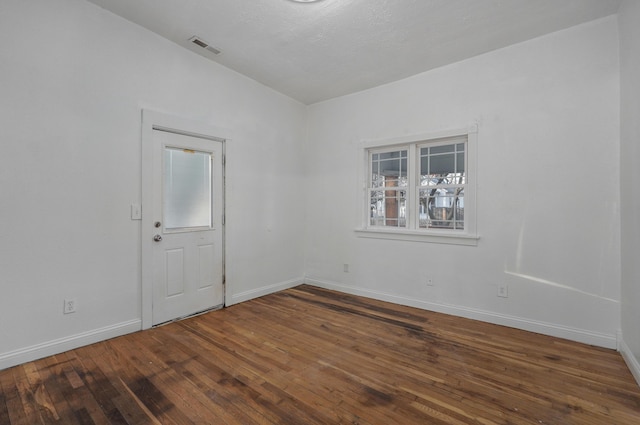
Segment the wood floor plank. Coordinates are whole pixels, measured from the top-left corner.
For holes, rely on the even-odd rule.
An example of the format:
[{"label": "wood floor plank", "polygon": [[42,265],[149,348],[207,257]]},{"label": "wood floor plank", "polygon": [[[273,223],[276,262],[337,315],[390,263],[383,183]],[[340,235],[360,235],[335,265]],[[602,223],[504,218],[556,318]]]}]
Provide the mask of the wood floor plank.
[{"label": "wood floor plank", "polygon": [[[354,368],[364,372],[370,377],[376,374],[378,369],[383,371],[386,370],[392,371],[398,368],[397,363],[391,362],[387,365],[383,365],[380,367],[381,360],[378,352],[375,357],[375,359],[371,359],[368,355],[361,356],[360,358],[356,359],[355,363],[344,363],[346,359],[335,359],[341,363],[340,366],[343,370],[348,370]],[[447,413],[442,411],[442,404],[434,409],[434,413],[439,411],[440,416],[444,415]],[[391,376],[383,374],[382,379],[383,381],[391,379],[393,377]],[[326,335],[332,335],[331,338],[335,338],[336,332],[334,329]],[[456,397],[450,401],[454,403],[459,402],[460,398]],[[315,342],[322,338],[317,335],[313,335]],[[455,414],[455,409],[448,409],[449,413],[454,412]],[[348,357],[353,357],[364,353],[352,354],[354,355]],[[424,410],[425,406],[421,405],[421,410]],[[427,381],[420,382],[424,385]],[[448,418],[449,422],[451,422],[452,418]],[[307,334],[312,331],[306,330]],[[367,362],[372,364],[367,366]],[[253,312],[257,311],[254,307]],[[316,353],[318,349],[316,344]],[[398,397],[399,393],[394,395]]]},{"label": "wood floor plank", "polygon": [[[258,353],[254,348],[250,348],[250,343],[242,338],[242,333],[238,333],[234,340],[227,340],[226,346],[232,347],[234,356],[228,357],[229,353],[224,350],[218,355],[223,364],[227,364],[225,358],[233,364],[235,358],[240,358],[244,364],[245,373],[241,382],[245,385],[250,386],[260,394],[259,400],[269,403],[272,410],[276,411],[280,417],[289,422],[310,423],[327,423],[327,419],[316,409],[310,409],[299,399],[290,395],[287,391],[283,391],[280,385],[274,385],[273,380],[274,376],[280,376],[291,368],[280,370],[277,365],[271,368],[253,368],[257,360],[265,361],[266,357],[263,353]],[[208,339],[215,338],[225,340],[225,336],[214,329],[201,326],[197,332],[202,337]],[[277,373],[273,373],[274,369]]]},{"label": "wood floor plank", "polygon": [[3,389],[2,391],[2,387],[0,384],[0,424],[9,424],[11,423],[9,415],[9,411],[7,406],[6,403],[6,399]]},{"label": "wood floor plank", "polygon": [[[360,396],[366,396],[366,394],[379,394],[380,392],[362,382],[349,381],[343,376],[335,378],[325,371],[332,366],[325,362],[316,362],[316,364],[312,363],[306,369],[300,365],[294,368],[296,375],[305,374],[312,374],[324,371],[322,382],[328,383],[330,388],[338,388],[343,387],[342,393],[334,395],[339,399],[331,401],[334,403],[341,398],[348,400],[353,397],[356,393]],[[272,321],[267,328],[259,328],[260,325],[255,321],[253,327],[256,333],[264,330],[280,328],[278,332],[282,335],[279,342],[284,344],[278,351],[284,356],[288,356],[292,363],[295,364],[295,357],[289,357],[293,354],[289,347],[294,347],[297,341],[293,340],[286,341],[287,335],[291,329]],[[314,343],[313,358],[320,354],[331,356],[331,351],[335,352],[332,343],[329,348],[324,347],[322,343],[319,339],[314,337]],[[320,396],[317,389],[322,389],[322,385],[314,387],[316,396]],[[389,414],[389,411],[382,410],[377,416]],[[314,359],[303,359],[305,361],[313,363]],[[254,306],[252,310],[255,314],[259,314]],[[347,391],[351,393],[347,397],[343,393]],[[374,408],[368,407],[368,411],[375,410],[376,406]],[[332,377],[335,384],[331,384]],[[327,397],[326,391],[323,397]],[[277,375],[286,375],[286,373]]]},{"label": "wood floor plank", "polygon": [[63,366],[63,370],[73,389],[73,393],[69,401],[77,415],[82,423],[92,423],[96,425],[109,425],[111,422],[94,396],[89,385],[84,381],[85,371],[82,364],[78,360],[74,352],[68,352],[60,355],[65,361]]},{"label": "wood floor plank", "polygon": [[39,366],[35,362],[30,362],[22,365],[28,382],[30,386],[34,398],[33,402],[38,411],[38,412],[43,424],[55,424],[59,419],[55,406],[48,393],[42,381],[39,370]]},{"label": "wood floor plank", "polygon": [[[319,372],[323,374],[323,379],[328,381],[333,377],[334,387],[338,382],[349,383],[351,384],[346,388],[352,393],[350,398],[359,397],[365,400],[370,397],[388,400],[391,396],[396,397],[396,411],[401,410],[407,403],[405,399],[405,405],[402,404],[402,394],[397,393],[389,395],[389,393],[394,393],[382,382],[390,377],[385,371],[385,369],[371,363],[367,357],[356,359],[356,363],[347,363],[347,359],[337,358],[331,358],[331,351],[335,352],[331,343],[328,347],[324,347],[319,341],[319,338],[314,337],[314,341],[316,341],[314,353],[324,355],[326,359],[331,360],[318,362],[320,367],[315,372]],[[355,365],[362,370],[368,379],[360,379],[346,372]],[[295,341],[288,341],[284,340],[285,345]],[[384,378],[380,379],[381,374]]]},{"label": "wood floor plank", "polygon": [[72,389],[62,369],[62,363],[65,361],[62,355],[58,355],[42,359],[41,363],[45,366],[39,369],[45,389],[48,393],[54,405],[59,417],[59,422],[71,425],[81,425],[72,406],[77,402],[74,398]]},{"label": "wood floor plank", "polygon": [[[97,405],[110,424],[122,425],[131,424],[141,424],[145,423],[145,416],[141,412],[138,406],[133,409],[125,409],[119,402],[122,398],[122,394],[115,388],[111,381],[98,365],[96,360],[104,365],[104,362],[100,362],[101,356],[93,350],[102,346],[98,344],[74,350],[75,356],[73,362],[74,368],[83,381],[86,387]],[[112,374],[113,379],[117,378],[117,374]]]},{"label": "wood floor plank", "polygon": [[29,421],[26,415],[19,393],[17,386],[13,377],[13,368],[0,372],[0,386],[6,405],[8,413],[9,421],[8,423],[12,425],[29,425]]},{"label": "wood floor plank", "polygon": [[205,423],[208,417],[216,417],[220,423],[245,423],[249,425],[256,424],[253,420],[243,412],[233,409],[228,409],[216,403],[211,403],[211,399],[183,378],[176,370],[176,366],[189,361],[189,357],[179,359],[180,352],[171,343],[166,347],[162,344],[158,345],[157,338],[151,338],[146,334],[137,339],[128,341],[131,345],[121,347],[128,350],[145,351],[145,357],[148,361],[138,362],[137,369],[146,376],[150,377],[163,394],[194,423]]},{"label": "wood floor plank", "polygon": [[574,425],[640,425],[640,390],[618,352],[528,332],[303,285],[291,289],[147,331],[135,333],[0,371],[0,424],[157,425],[219,424],[223,425],[328,424],[377,425],[397,424],[464,425],[470,424],[495,425],[569,424]]},{"label": "wood floor plank", "polygon": [[[179,425],[188,425],[193,423],[165,394],[154,382],[154,377],[150,375],[146,375],[138,369],[141,363],[151,361],[147,358],[144,358],[140,353],[122,348],[122,345],[127,345],[129,338],[124,338],[117,344],[111,341],[106,342],[111,352],[118,360],[118,374],[119,380],[124,388],[124,394],[128,393],[139,406],[149,413],[151,418],[154,418],[162,424]],[[122,349],[126,354],[120,351]]]}]

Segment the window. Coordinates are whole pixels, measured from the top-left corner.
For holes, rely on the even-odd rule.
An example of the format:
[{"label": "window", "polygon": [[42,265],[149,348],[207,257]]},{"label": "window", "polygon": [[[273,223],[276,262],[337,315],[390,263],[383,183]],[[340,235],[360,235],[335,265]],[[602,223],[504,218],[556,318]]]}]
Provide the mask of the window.
[{"label": "window", "polygon": [[199,227],[211,227],[212,222],[211,175],[211,154],[207,152],[202,152],[184,149],[165,147],[164,152],[163,197],[163,213],[166,229],[190,228]]},{"label": "window", "polygon": [[418,183],[419,223],[419,228],[438,228],[460,230],[464,230],[464,190],[466,182],[465,163],[465,153],[466,137],[465,141],[459,140],[448,141],[443,144],[418,146],[419,154],[419,179]]},{"label": "window", "polygon": [[406,193],[408,188],[407,167],[407,149],[403,150],[372,152],[371,157],[370,189],[371,213],[370,226],[406,227]]},{"label": "window", "polygon": [[475,177],[474,173],[476,132],[472,129],[460,134],[409,140],[373,143],[362,148],[366,163],[366,194],[364,227],[358,230],[359,236],[418,240],[462,244],[475,244]]}]

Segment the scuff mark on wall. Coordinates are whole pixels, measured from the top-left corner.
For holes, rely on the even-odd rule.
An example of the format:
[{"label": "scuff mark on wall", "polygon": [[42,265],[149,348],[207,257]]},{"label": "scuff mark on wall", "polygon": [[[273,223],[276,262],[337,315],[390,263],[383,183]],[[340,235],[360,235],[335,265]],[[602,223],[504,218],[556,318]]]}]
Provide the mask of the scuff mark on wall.
[{"label": "scuff mark on wall", "polygon": [[592,297],[618,304],[621,302],[614,299],[601,296],[600,295],[587,292],[581,290],[567,285],[551,281],[541,278],[520,273],[512,272],[505,269],[505,274],[506,274],[524,279],[551,286],[571,291]]}]

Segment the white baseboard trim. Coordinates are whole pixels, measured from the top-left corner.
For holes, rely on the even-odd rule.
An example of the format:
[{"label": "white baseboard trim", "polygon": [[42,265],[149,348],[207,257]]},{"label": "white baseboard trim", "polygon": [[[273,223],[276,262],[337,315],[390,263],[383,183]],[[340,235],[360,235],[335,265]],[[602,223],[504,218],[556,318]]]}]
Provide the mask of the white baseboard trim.
[{"label": "white baseboard trim", "polygon": [[640,386],[640,363],[636,357],[628,346],[625,342],[623,338],[620,338],[619,345],[619,351],[639,386]]},{"label": "white baseboard trim", "polygon": [[116,324],[70,336],[49,341],[21,349],[12,351],[5,353],[0,353],[0,370],[70,350],[123,335],[141,330],[141,319],[135,319],[129,321]]},{"label": "white baseboard trim", "polygon": [[310,278],[306,278],[305,283],[319,287],[394,303],[436,312],[453,315],[542,334],[611,349],[618,349],[616,334],[607,334],[538,321],[492,312],[460,306],[424,301],[381,292],[344,285],[329,281]]},{"label": "white baseboard trim", "polygon": [[300,285],[305,282],[303,277],[294,279],[269,285],[232,295],[226,297],[226,301],[225,305],[228,306],[253,299]]}]

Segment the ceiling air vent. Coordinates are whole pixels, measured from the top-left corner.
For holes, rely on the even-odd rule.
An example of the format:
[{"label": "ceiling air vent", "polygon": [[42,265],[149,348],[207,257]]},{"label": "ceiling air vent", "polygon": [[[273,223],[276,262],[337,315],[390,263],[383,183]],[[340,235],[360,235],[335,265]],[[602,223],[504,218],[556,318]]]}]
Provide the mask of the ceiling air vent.
[{"label": "ceiling air vent", "polygon": [[210,52],[216,55],[220,54],[222,52],[220,50],[210,45],[206,42],[197,36],[194,36],[189,39],[189,41],[200,47],[205,49]]}]

